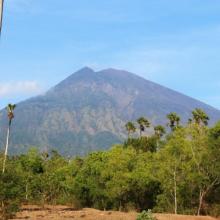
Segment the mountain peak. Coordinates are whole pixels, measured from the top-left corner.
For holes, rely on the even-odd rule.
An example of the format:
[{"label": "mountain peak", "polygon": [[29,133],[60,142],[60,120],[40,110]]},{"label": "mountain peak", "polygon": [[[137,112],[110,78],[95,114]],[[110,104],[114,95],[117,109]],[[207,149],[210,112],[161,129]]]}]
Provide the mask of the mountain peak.
[{"label": "mountain peak", "polygon": [[87,75],[88,74],[89,75],[95,73],[95,71],[91,68],[86,66],[82,68],[77,71],[68,77],[67,79],[69,79],[76,76]]},{"label": "mountain peak", "polygon": [[95,71],[91,68],[87,66],[84,67],[78,71],[85,71],[89,72],[93,72]]}]

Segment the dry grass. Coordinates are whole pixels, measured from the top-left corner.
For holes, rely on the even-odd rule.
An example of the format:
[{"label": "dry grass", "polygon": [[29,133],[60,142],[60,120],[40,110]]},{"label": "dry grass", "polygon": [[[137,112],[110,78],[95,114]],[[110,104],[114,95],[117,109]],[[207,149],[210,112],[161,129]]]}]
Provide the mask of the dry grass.
[{"label": "dry grass", "polygon": [[[17,213],[16,217],[13,219],[20,220],[28,220],[26,219],[33,220],[77,220],[135,220],[137,216],[137,213],[133,212],[125,213],[113,211],[101,211],[93,209],[88,209],[86,208],[79,211],[74,210],[69,207],[65,206],[46,206],[43,208],[41,208],[37,206],[24,206],[21,212]],[[182,215],[162,214],[155,214],[158,220],[216,220],[215,218],[209,217],[186,216]]]}]

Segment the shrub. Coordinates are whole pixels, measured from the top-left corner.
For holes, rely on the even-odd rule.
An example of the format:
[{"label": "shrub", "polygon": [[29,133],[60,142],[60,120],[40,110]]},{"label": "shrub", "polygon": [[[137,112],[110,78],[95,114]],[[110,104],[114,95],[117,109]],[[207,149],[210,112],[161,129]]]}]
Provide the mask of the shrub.
[{"label": "shrub", "polygon": [[220,217],[220,204],[213,204],[210,208],[209,215],[216,217]]},{"label": "shrub", "polygon": [[152,210],[147,210],[149,211],[141,211],[143,212],[139,214],[136,220],[157,220],[156,217],[154,217],[151,211]]}]

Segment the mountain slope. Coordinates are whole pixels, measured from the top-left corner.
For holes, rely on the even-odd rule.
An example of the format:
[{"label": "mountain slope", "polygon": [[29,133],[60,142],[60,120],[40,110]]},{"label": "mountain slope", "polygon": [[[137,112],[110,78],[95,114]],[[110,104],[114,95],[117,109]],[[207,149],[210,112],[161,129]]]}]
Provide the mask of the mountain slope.
[{"label": "mountain slope", "polygon": [[[166,124],[166,116],[169,112],[174,111],[181,115],[184,123],[189,118],[192,110],[197,107],[204,109],[210,117],[212,124],[220,118],[220,112],[210,106],[184,95],[149,81],[131,73],[125,71],[110,69],[96,72],[89,68],[84,68],[73,74],[51,89],[44,95],[32,98],[23,102],[19,103],[16,109],[16,117],[13,122],[12,139],[10,149],[12,153],[19,153],[25,151],[30,145],[39,147],[42,150],[47,150],[53,148],[66,155],[84,154],[90,151],[101,149],[106,149],[114,143],[118,143],[126,137],[126,132],[123,125],[129,120],[134,120],[141,116],[145,116],[151,120],[152,124]],[[7,123],[5,111],[0,111],[0,121],[1,127],[0,140],[1,146],[3,146]]]}]

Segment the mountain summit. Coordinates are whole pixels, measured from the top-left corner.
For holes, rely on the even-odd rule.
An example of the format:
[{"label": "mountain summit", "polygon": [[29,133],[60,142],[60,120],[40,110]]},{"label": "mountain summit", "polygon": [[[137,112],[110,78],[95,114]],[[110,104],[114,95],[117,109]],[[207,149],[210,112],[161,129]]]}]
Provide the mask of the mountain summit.
[{"label": "mountain summit", "polygon": [[[13,121],[12,140],[10,146],[11,153],[20,153],[25,151],[31,146],[35,146],[42,150],[56,149],[63,154],[68,155],[81,155],[94,150],[109,148],[112,144],[121,142],[126,136],[126,132],[124,126],[127,121],[136,119],[141,116],[147,117],[153,125],[167,123],[166,115],[171,112],[177,112],[181,117],[183,122],[186,122],[194,108],[203,108],[210,117],[210,123],[212,124],[220,119],[220,111],[199,101],[167,88],[142,78],[126,71],[113,69],[108,69],[96,72],[90,68],[85,67],[70,76],[49,90],[46,94],[29,99],[18,104],[15,113],[15,120]],[[4,111],[0,111],[0,143],[3,147],[7,123],[7,116]]]}]

